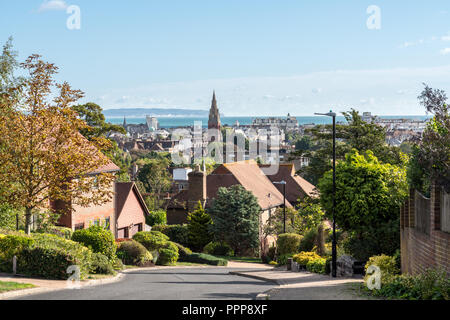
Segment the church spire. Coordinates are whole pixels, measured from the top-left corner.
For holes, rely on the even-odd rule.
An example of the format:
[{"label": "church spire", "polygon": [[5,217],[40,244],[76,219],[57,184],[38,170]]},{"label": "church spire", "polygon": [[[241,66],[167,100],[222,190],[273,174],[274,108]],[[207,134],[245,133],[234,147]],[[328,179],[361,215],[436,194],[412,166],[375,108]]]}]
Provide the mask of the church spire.
[{"label": "church spire", "polygon": [[217,103],[215,91],[214,89],[212,102],[209,116],[208,127],[210,129],[214,128],[215,129],[221,129],[221,124],[219,110],[217,106]]}]

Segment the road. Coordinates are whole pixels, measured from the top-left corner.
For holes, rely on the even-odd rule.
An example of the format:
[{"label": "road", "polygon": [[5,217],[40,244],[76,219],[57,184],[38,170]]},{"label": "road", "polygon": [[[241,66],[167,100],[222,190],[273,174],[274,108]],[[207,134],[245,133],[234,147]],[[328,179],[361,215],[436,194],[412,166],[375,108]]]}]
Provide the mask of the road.
[{"label": "road", "polygon": [[255,299],[258,294],[277,287],[275,284],[267,282],[228,274],[232,271],[242,271],[246,269],[219,268],[187,268],[177,269],[143,270],[128,272],[119,282],[93,287],[86,287],[76,290],[63,290],[22,297],[18,300],[230,300],[248,300]]}]

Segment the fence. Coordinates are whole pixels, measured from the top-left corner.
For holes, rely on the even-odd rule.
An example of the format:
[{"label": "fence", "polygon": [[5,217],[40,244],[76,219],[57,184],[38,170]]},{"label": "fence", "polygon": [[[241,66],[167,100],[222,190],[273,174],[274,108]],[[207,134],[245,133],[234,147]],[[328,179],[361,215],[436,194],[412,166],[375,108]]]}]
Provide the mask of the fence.
[{"label": "fence", "polygon": [[440,222],[441,231],[448,233],[450,233],[450,194],[446,193],[442,188],[441,195],[440,207],[441,211]]},{"label": "fence", "polygon": [[430,221],[431,223],[430,214],[430,209],[431,202],[429,198],[427,198],[417,191],[415,191],[414,205],[415,217],[415,225],[417,230],[428,235],[430,234]]}]

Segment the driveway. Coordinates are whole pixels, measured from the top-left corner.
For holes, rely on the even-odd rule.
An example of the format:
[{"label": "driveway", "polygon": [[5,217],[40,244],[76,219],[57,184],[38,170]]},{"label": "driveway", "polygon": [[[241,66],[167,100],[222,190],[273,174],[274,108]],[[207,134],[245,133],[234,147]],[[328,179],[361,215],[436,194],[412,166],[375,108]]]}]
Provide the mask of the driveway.
[{"label": "driveway", "polygon": [[258,294],[277,287],[276,284],[260,280],[247,278],[229,274],[230,271],[246,271],[242,268],[210,267],[212,268],[183,268],[147,270],[139,270],[127,272],[119,282],[93,287],[84,287],[80,289],[56,291],[16,298],[22,300],[226,300],[230,299],[247,300],[255,299]]}]

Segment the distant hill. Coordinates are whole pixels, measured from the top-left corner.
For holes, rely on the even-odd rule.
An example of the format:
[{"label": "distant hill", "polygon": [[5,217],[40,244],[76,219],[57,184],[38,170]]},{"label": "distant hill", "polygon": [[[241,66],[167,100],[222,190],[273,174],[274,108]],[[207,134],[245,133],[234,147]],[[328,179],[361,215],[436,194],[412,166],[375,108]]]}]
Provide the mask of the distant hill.
[{"label": "distant hill", "polygon": [[104,110],[103,113],[106,117],[110,118],[115,117],[136,117],[140,118],[148,115],[158,117],[178,116],[191,117],[208,117],[210,111],[204,110],[180,109],[170,109],[148,108],[133,108],[131,109],[114,109]]}]

